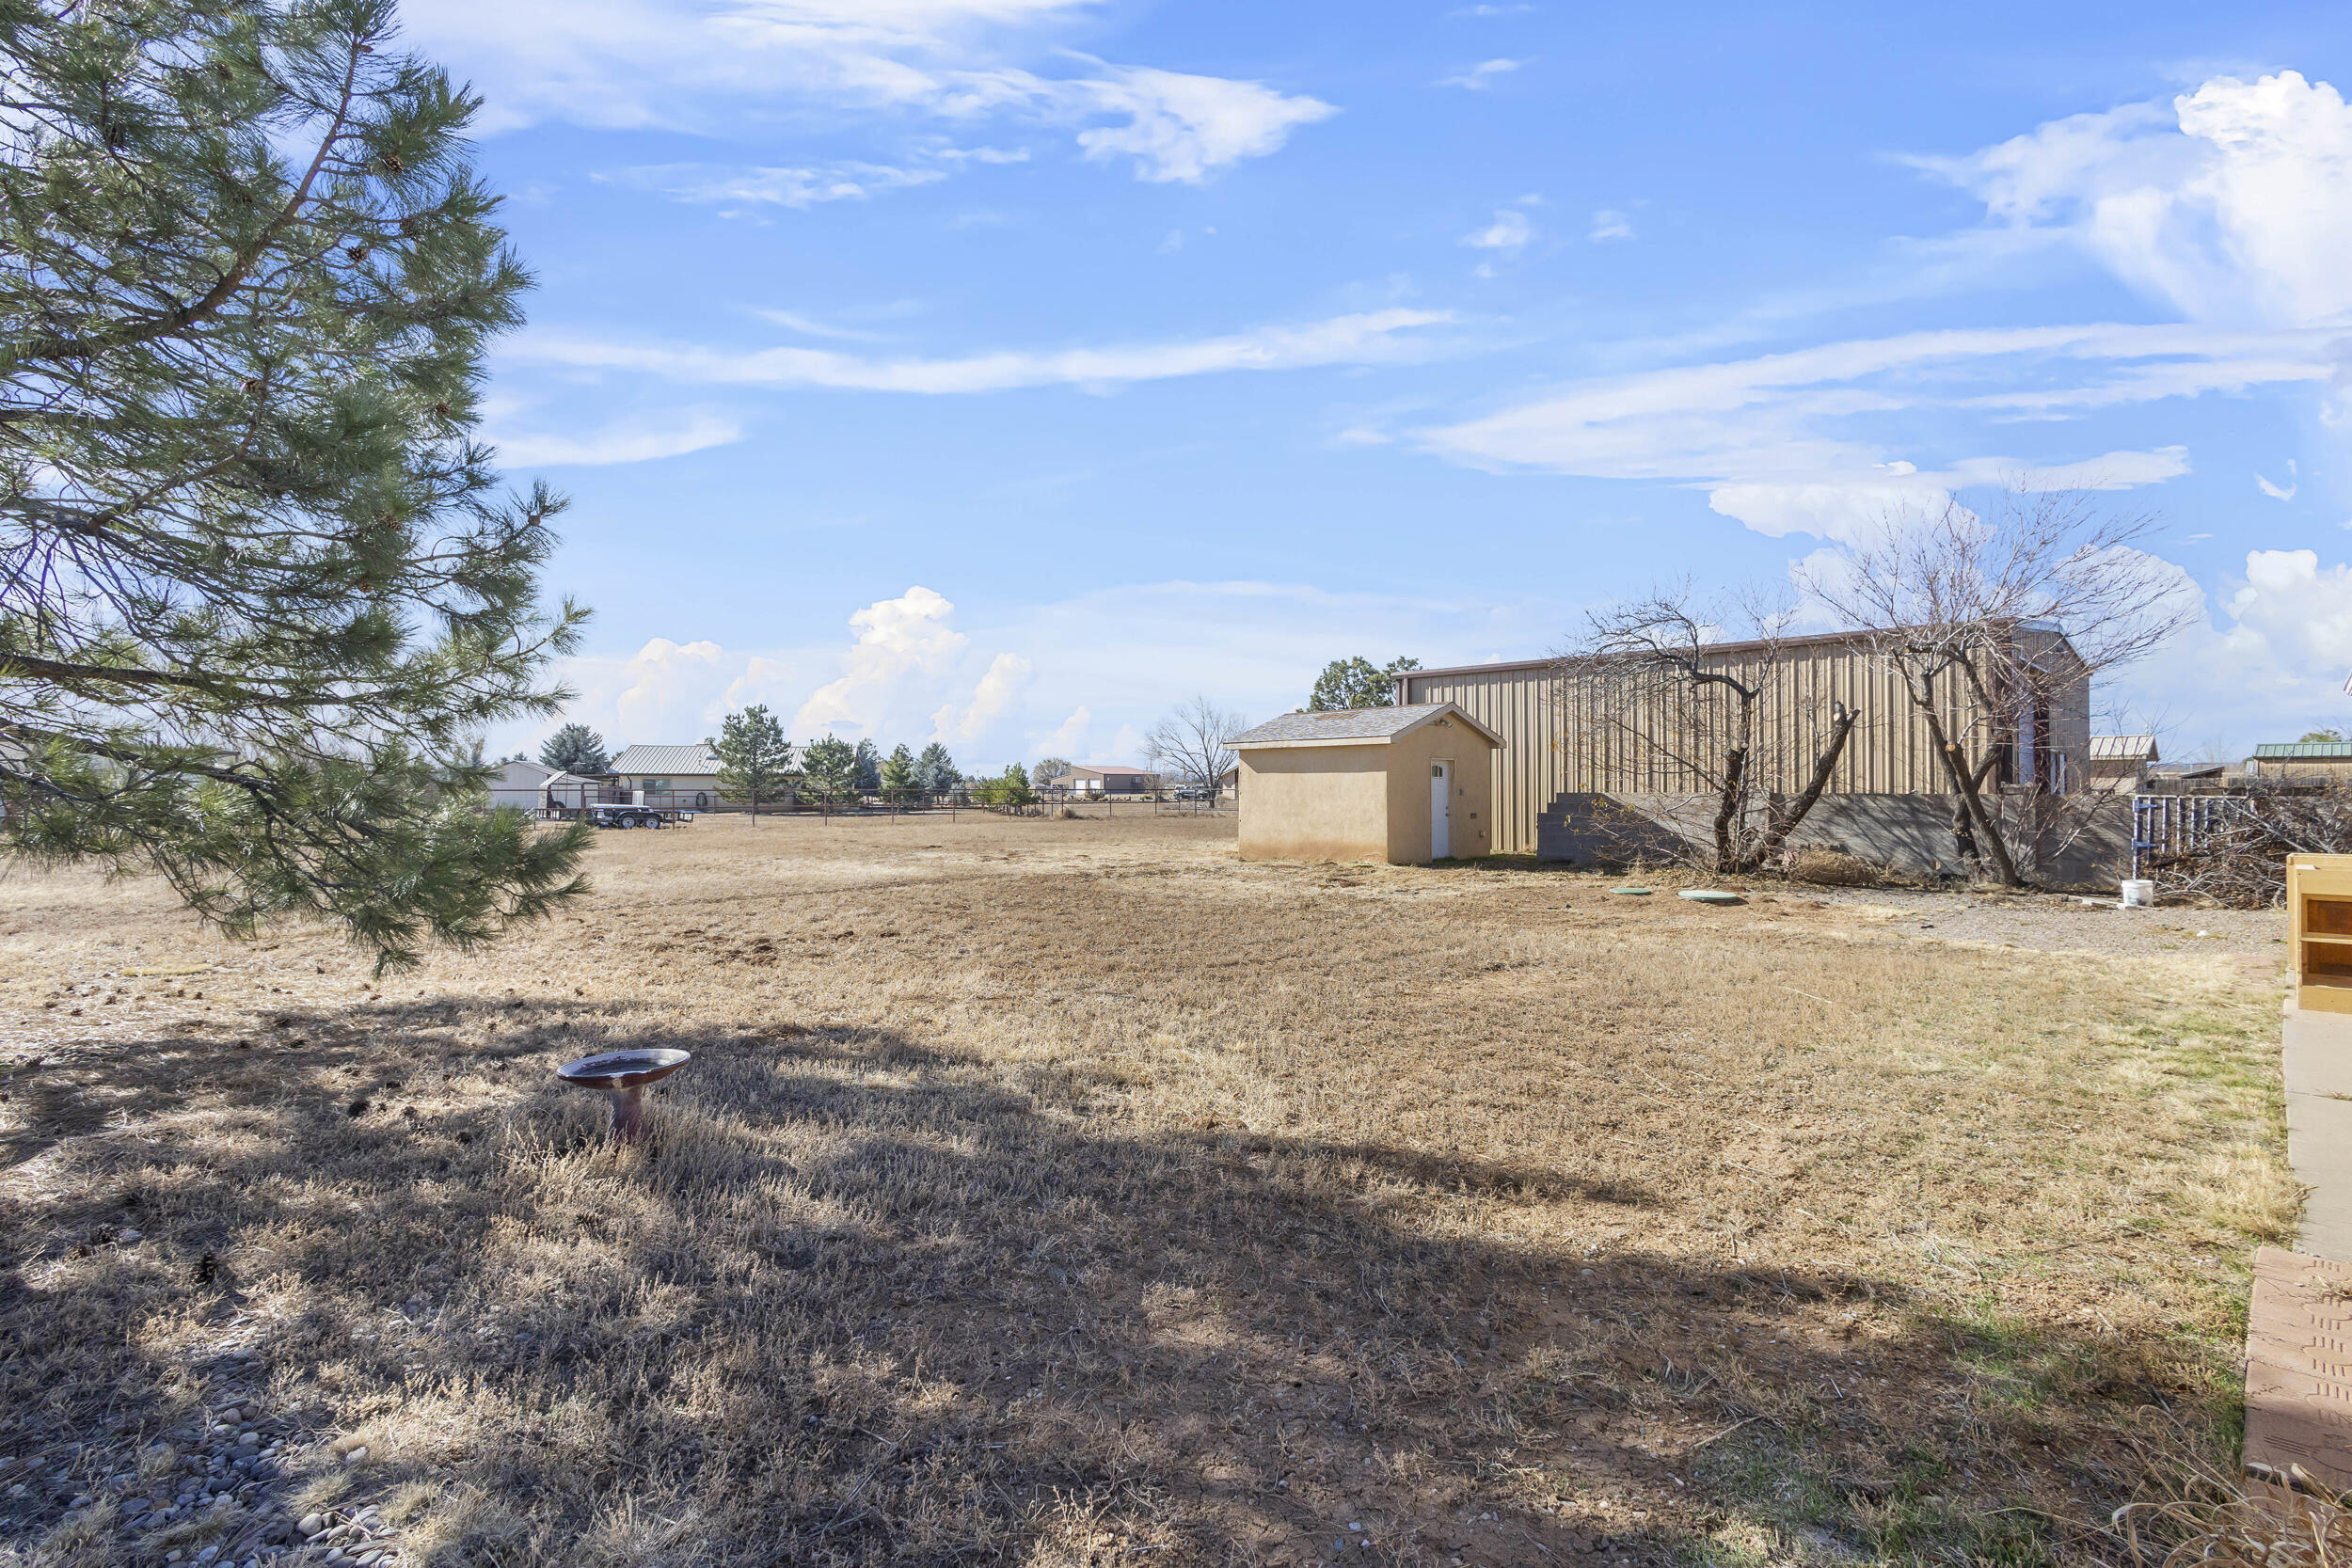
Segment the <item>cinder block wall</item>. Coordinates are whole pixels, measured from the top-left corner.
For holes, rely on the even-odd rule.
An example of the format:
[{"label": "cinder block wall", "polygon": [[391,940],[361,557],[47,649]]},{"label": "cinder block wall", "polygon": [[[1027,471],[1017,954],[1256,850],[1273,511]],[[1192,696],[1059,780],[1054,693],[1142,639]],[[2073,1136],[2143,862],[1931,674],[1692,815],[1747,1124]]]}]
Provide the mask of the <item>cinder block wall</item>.
[{"label": "cinder block wall", "polygon": [[[1598,867],[1678,858],[1688,846],[1711,846],[1716,800],[1703,795],[1569,794],[1559,795],[1538,821],[1536,858]],[[1947,795],[1824,795],[1791,837],[1791,847],[1833,849],[1914,875],[1968,875],[1972,869],[1957,846],[1952,828],[1959,797]],[[2042,881],[2056,887],[2111,883],[2128,874],[2132,820],[2129,796],[2064,797],[2063,830],[2043,829],[2035,856]],[[2037,838],[2031,815],[2050,798],[2005,792],[2002,802],[2011,845],[2024,852]]]}]

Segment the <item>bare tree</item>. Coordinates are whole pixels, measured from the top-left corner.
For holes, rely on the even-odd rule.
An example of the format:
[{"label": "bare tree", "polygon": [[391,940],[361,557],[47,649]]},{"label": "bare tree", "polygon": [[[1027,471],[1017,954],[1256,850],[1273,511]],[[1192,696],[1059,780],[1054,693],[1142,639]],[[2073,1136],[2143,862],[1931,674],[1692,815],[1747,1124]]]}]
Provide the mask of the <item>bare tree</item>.
[{"label": "bare tree", "polygon": [[1219,709],[1201,694],[1176,707],[1152,729],[1146,739],[1146,754],[1156,769],[1215,791],[1225,773],[1235,766],[1237,757],[1229,742],[1248,726],[1242,716]]},{"label": "bare tree", "polygon": [[1794,608],[1748,590],[1702,607],[1687,583],[1588,614],[1586,635],[1561,665],[1562,689],[1577,704],[1583,725],[1604,728],[1617,752],[1634,752],[1633,770],[1654,775],[1661,761],[1677,784],[1715,799],[1711,836],[1713,870],[1725,873],[1752,871],[1775,860],[1825,789],[1859,716],[1838,701],[1810,724],[1795,719],[1793,695],[1784,691],[1783,637]]},{"label": "bare tree", "polygon": [[2114,513],[2086,491],[2035,491],[2017,484],[1981,515],[1951,499],[1933,512],[1888,514],[1867,539],[1818,555],[1796,574],[1800,588],[1837,619],[1864,634],[1876,657],[1897,675],[1928,730],[1957,797],[1955,833],[2008,886],[2027,881],[2002,804],[2001,785],[2023,787],[2029,829],[2040,843],[2065,811],[2054,805],[2074,785],[2053,732],[2065,713],[2088,713],[2091,680],[2138,657],[2179,631],[2196,611],[2178,592],[2178,571],[2142,547],[2157,531],[2153,515]]}]

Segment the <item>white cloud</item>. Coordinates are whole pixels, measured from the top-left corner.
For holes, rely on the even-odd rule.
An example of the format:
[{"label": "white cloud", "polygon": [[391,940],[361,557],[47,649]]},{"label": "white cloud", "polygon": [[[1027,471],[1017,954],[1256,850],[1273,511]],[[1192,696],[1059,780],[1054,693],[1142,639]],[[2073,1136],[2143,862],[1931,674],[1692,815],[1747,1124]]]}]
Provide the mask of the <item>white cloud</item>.
[{"label": "white cloud", "polygon": [[853,613],[849,622],[857,638],[842,663],[842,675],[813,692],[792,721],[796,736],[813,737],[838,728],[870,734],[899,706],[906,683],[945,677],[970,640],[948,624],[955,607],[933,590],[915,585],[898,598],[879,601]]},{"label": "white cloud", "polygon": [[1621,210],[1602,207],[1593,214],[1588,239],[1596,243],[1633,239],[1635,232],[1629,215]]},{"label": "white cloud", "polygon": [[2292,500],[2299,488],[2296,481],[2296,466],[2294,458],[2287,461],[2288,483],[2283,486],[2276,484],[2259,473],[2254,476],[2260,491],[2270,498],[2283,501]]},{"label": "white cloud", "polygon": [[989,733],[1014,706],[1035,673],[1029,661],[1017,654],[1000,653],[993,659],[967,702],[943,704],[932,715],[933,733],[943,740],[969,743]]},{"label": "white cloud", "polygon": [[1488,89],[1499,77],[1519,71],[1526,62],[1510,58],[1495,58],[1481,62],[1462,71],[1439,79],[1435,85],[1481,91]]},{"label": "white cloud", "polygon": [[2352,667],[2352,563],[2322,564],[2316,551],[2252,550],[2245,558],[2245,574],[2210,596],[2179,568],[2180,594],[2201,610],[2188,631],[2143,662],[2122,671],[2117,686],[2127,705],[2193,714],[2198,728],[2180,736],[2179,750],[2213,742],[2228,755],[2243,757],[2257,741],[2295,738],[2313,726],[2343,726],[2352,714],[2344,688],[2345,672]]},{"label": "white cloud", "polygon": [[1043,737],[1039,749],[1041,755],[1060,757],[1067,760],[1076,760],[1084,751],[1091,727],[1092,715],[1088,705],[1080,705],[1072,711],[1059,726]]},{"label": "white cloud", "polygon": [[[1057,49],[1058,38],[1098,9],[1096,0],[408,0],[403,14],[412,39],[485,92],[488,107],[478,129],[489,134],[550,119],[605,128],[663,128],[707,135],[733,133],[771,121],[786,103],[800,117],[899,124],[917,115],[958,125],[993,117],[1070,128],[1091,159],[1129,159],[1142,180],[1197,182],[1240,160],[1279,150],[1294,129],[1337,113],[1331,105],[1251,82],[1109,64]],[[1015,63],[1021,59],[1077,61],[1083,73],[1045,78]],[[960,161],[1015,161],[1025,153],[971,148]]]},{"label": "white cloud", "polygon": [[[2187,453],[2178,447],[2083,458],[2054,467],[2015,458],[1971,454],[1925,472],[1872,434],[1871,421],[1920,408],[2012,407],[2027,400],[2038,412],[2186,395],[2217,386],[2325,379],[2330,371],[2322,334],[2246,335],[2201,328],[2093,325],[1930,332],[1828,344],[1739,361],[1663,370],[1572,385],[1477,419],[1417,433],[1425,448],[1455,461],[1498,471],[1530,469],[1598,478],[1672,482],[1707,487],[1715,509],[1774,536],[1797,531],[1841,538],[1896,501],[1932,500],[1955,485],[2000,483],[2025,471],[2042,471],[2045,488],[2069,481],[2112,487],[2156,483],[2187,470]],[[1982,395],[1974,388],[1994,375],[2035,384],[2032,393]],[[2252,341],[2276,352],[2265,358],[2243,354]]]},{"label": "white cloud", "polygon": [[742,427],[735,418],[716,411],[699,409],[644,419],[628,418],[609,422],[593,431],[570,435],[492,430],[482,437],[498,447],[501,461],[509,467],[597,466],[654,460],[730,444],[742,438]]},{"label": "white cloud", "polygon": [[[956,608],[932,589],[916,588],[857,611],[850,646],[746,649],[655,637],[630,657],[565,659],[555,673],[581,695],[563,717],[494,734],[495,749],[533,748],[563,721],[579,719],[615,742],[683,743],[713,734],[726,712],[757,701],[788,717],[795,743],[828,730],[889,745],[940,736],[966,769],[994,771],[1008,761],[1054,754],[1079,760],[1141,761],[1142,734],[1172,706],[1199,693],[1257,720],[1297,707],[1328,660],[1357,652],[1381,661],[1408,653],[1432,665],[1545,653],[1555,646],[1575,608],[1565,600],[1342,594],[1285,583],[1177,581],[1113,586],[1058,601],[1012,609],[989,626],[958,627]],[[1116,645],[1123,657],[1106,665],[1101,650]]]},{"label": "white cloud", "polygon": [[1462,238],[1461,245],[1489,250],[1515,251],[1523,247],[1532,240],[1534,231],[1526,214],[1515,209],[1498,210],[1491,224]]},{"label": "white cloud", "polygon": [[1306,96],[1286,96],[1260,83],[1131,67],[1106,67],[1102,76],[1066,87],[1057,96],[1092,106],[1096,111],[1126,116],[1127,124],[1084,130],[1076,138],[1089,160],[1131,159],[1138,178],[1152,182],[1197,182],[1242,160],[1277,151],[1295,128],[1322,120],[1339,112],[1334,106]]},{"label": "white cloud", "polygon": [[1337,364],[1395,362],[1422,353],[1422,342],[1400,335],[1453,320],[1450,312],[1392,309],[1201,340],[1043,353],[1004,352],[956,359],[872,359],[823,349],[790,347],[739,351],[672,345],[636,345],[530,330],[503,345],[504,356],[517,361],[646,373],[684,382],[892,391],[933,394],[984,392],[1053,385],[1111,385],[1240,370],[1281,370]]},{"label": "white cloud", "polygon": [[819,167],[732,166],[691,164],[637,166],[595,175],[598,182],[660,192],[690,204],[753,207],[771,204],[803,211],[819,203],[866,198],[878,192],[936,182],[947,177],[945,170],[850,163]]},{"label": "white cloud", "polygon": [[2341,260],[2352,247],[2352,113],[2334,87],[2285,71],[2252,81],[2218,76],[2165,105],[2139,104],[2062,119],[1965,157],[1913,160],[1982,198],[1993,220],[2011,230],[2040,232],[2078,245],[2130,286],[2197,321],[2285,327],[2342,320],[2352,310],[2352,272]]},{"label": "white cloud", "polygon": [[800,335],[837,341],[882,341],[885,335],[866,329],[846,327],[820,321],[807,314],[780,309],[756,308],[749,311],[754,317]]}]

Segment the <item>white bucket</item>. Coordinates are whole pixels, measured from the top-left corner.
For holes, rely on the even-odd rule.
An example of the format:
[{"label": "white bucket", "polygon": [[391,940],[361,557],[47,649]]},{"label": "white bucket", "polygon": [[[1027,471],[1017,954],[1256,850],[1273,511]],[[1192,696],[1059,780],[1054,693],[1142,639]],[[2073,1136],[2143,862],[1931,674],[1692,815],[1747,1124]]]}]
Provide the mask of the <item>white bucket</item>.
[{"label": "white bucket", "polygon": [[2155,900],[2155,885],[2153,879],[2123,879],[2120,884],[2121,893],[2120,901],[2122,907],[2145,908],[2153,907]]}]

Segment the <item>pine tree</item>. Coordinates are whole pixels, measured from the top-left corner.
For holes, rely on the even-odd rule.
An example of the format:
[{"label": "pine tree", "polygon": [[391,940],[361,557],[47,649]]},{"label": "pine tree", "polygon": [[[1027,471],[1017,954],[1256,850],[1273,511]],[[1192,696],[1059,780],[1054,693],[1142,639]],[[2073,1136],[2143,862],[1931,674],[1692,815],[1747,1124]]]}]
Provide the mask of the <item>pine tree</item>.
[{"label": "pine tree", "polygon": [[873,794],[881,788],[880,768],[882,759],[877,746],[869,739],[860,739],[855,748],[854,787],[860,794]]},{"label": "pine tree", "polygon": [[826,800],[838,801],[847,798],[854,787],[856,769],[856,755],[851,744],[834,736],[808,742],[803,752],[803,769],[809,784]]},{"label": "pine tree", "polygon": [[542,683],[548,658],[574,646],[584,611],[535,602],[558,496],[499,497],[492,451],[473,438],[486,346],[518,323],[528,276],[491,220],[497,202],[471,170],[463,131],[480,104],[427,61],[391,51],[391,0],[162,0],[72,7],[0,0],[8,151],[0,161],[0,758],[7,851],[22,858],[158,871],[199,915],[238,936],[288,913],[333,919],[389,967],[412,963],[423,940],[470,946],[577,894],[586,827],[548,832],[476,805],[490,771],[467,744],[496,725],[558,711],[566,694]]},{"label": "pine tree", "polygon": [[914,756],[903,743],[897,746],[882,765],[880,779],[882,792],[886,798],[901,801],[914,789],[916,766]]},{"label": "pine tree", "polygon": [[718,782],[723,794],[748,801],[755,821],[762,800],[773,800],[783,793],[794,752],[781,723],[764,705],[755,705],[724,717],[720,736],[704,742],[719,761]]},{"label": "pine tree", "polygon": [[562,726],[543,744],[539,759],[542,765],[584,778],[598,778],[611,770],[611,759],[603,737],[583,723],[573,722]]},{"label": "pine tree", "polygon": [[943,743],[934,740],[927,745],[915,762],[915,777],[918,787],[928,793],[943,793],[956,788],[961,782],[961,775]]}]

